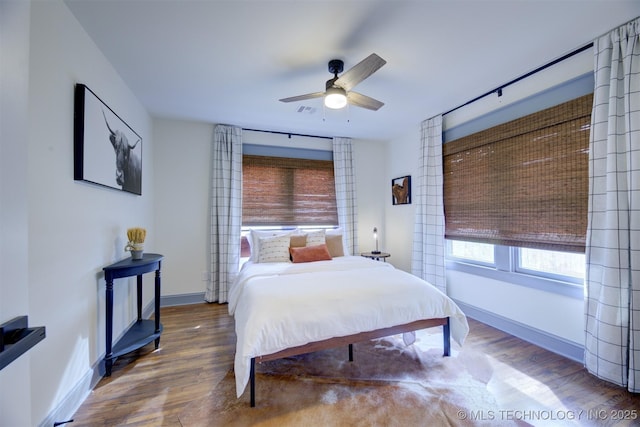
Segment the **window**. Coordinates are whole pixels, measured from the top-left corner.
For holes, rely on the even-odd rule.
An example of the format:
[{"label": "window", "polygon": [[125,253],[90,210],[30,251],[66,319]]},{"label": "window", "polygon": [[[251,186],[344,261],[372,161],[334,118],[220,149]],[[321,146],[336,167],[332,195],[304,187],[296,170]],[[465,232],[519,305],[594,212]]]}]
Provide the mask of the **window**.
[{"label": "window", "polygon": [[592,93],[558,105],[446,143],[443,147],[444,206],[447,238],[501,245],[576,252],[584,251],[587,216],[588,174],[588,148],[592,101]]},{"label": "window", "polygon": [[249,155],[243,155],[243,226],[270,226],[274,227],[289,226],[334,226],[338,225],[333,161]]},{"label": "window", "polygon": [[581,253],[576,253],[553,251],[525,248],[519,248],[517,252],[518,256],[518,260],[516,270],[520,272],[541,275],[554,279],[567,280],[576,279],[580,280],[584,279],[585,256]]},{"label": "window", "polygon": [[512,247],[482,243],[447,240],[447,268],[510,283],[531,287],[575,298],[583,298],[583,286],[585,258],[583,253],[576,253]]},{"label": "window", "polygon": [[494,245],[490,244],[459,241],[453,240],[449,242],[449,253],[450,257],[461,260],[475,262],[486,265],[495,265],[494,249]]},{"label": "window", "polygon": [[443,148],[444,196],[447,247],[447,268],[578,298],[583,297],[584,263],[584,245],[586,234],[588,183],[588,146],[593,84],[585,80],[584,85],[588,90],[571,96],[574,86],[560,95],[561,99],[536,109],[540,99],[531,101],[531,111],[522,105],[515,109],[523,113],[510,116],[511,112],[499,111],[508,119],[500,121],[495,116],[464,125],[468,130],[448,129]]},{"label": "window", "polygon": [[291,149],[283,150],[279,147],[269,147],[269,151],[275,155],[264,155],[262,146],[244,145],[242,207],[241,257],[246,258],[250,256],[250,247],[247,237],[250,229],[277,230],[297,228],[306,229],[333,228],[338,225],[334,172],[332,153],[319,150]]}]

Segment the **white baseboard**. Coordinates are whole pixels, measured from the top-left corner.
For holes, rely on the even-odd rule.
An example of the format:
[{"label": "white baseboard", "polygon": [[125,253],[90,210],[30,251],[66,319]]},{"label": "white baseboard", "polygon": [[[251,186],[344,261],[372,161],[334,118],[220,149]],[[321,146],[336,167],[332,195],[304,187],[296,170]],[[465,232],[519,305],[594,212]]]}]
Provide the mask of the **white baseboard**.
[{"label": "white baseboard", "polygon": [[[100,373],[99,366],[104,356],[89,370],[85,374],[82,378],[64,398],[57,407],[48,414],[46,418],[39,423],[39,427],[48,427],[52,426],[57,422],[67,421],[71,419],[94,388],[103,377]],[[74,425],[70,422],[69,426]]]},{"label": "white baseboard", "polygon": [[199,293],[185,294],[177,295],[161,296],[160,303],[161,307],[175,306],[195,304],[201,303],[205,302],[205,292]]},{"label": "white baseboard", "polygon": [[580,363],[584,363],[584,347],[576,343],[521,323],[459,301],[455,301],[461,309],[467,316],[533,344]]}]

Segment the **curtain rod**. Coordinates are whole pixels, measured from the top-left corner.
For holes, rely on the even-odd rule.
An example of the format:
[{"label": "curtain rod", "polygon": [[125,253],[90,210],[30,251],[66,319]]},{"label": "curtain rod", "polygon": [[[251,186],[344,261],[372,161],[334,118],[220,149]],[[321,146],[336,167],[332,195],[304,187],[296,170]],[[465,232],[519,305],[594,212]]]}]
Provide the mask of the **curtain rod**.
[{"label": "curtain rod", "polygon": [[567,59],[588,49],[593,47],[593,42],[592,42],[562,56],[552,61],[535,69],[500,86],[450,110],[442,114],[444,116],[456,110],[473,103],[491,94],[496,93],[500,96],[502,96],[502,89],[541,71]]},{"label": "curtain rod", "polygon": [[244,131],[250,131],[267,133],[278,134],[287,135],[290,140],[292,136],[308,137],[315,138],[328,139],[333,140],[333,138],[332,137],[320,136],[313,135],[303,134],[288,132],[273,131],[265,130],[252,129],[248,128],[243,128]]}]

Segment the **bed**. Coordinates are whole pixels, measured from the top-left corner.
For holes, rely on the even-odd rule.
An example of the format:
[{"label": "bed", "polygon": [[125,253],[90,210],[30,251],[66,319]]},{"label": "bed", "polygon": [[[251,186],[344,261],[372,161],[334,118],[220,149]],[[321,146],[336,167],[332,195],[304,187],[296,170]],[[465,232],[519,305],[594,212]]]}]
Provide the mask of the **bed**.
[{"label": "bed", "polygon": [[306,262],[291,262],[287,259],[265,262],[256,258],[244,264],[230,290],[229,297],[229,313],[234,316],[237,339],[234,365],[237,398],[243,394],[247,385],[251,382],[251,406],[255,406],[254,367],[256,362],[271,360],[342,345],[349,346],[349,356],[352,360],[351,343],[437,326],[443,326],[445,356],[449,351],[449,335],[461,346],[468,332],[466,316],[452,300],[428,283],[387,263],[358,256],[330,256],[325,259]]}]

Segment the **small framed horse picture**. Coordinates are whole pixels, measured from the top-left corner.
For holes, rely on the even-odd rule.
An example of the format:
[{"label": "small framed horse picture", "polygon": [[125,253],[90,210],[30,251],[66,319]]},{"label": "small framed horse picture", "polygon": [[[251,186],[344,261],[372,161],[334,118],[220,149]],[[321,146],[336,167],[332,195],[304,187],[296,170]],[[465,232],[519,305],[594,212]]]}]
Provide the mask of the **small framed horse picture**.
[{"label": "small framed horse picture", "polygon": [[394,205],[411,204],[411,176],[404,176],[398,178],[392,179],[391,186],[392,184],[392,204]]}]

